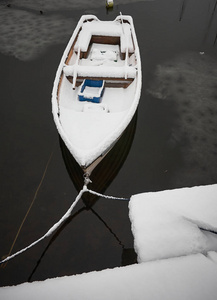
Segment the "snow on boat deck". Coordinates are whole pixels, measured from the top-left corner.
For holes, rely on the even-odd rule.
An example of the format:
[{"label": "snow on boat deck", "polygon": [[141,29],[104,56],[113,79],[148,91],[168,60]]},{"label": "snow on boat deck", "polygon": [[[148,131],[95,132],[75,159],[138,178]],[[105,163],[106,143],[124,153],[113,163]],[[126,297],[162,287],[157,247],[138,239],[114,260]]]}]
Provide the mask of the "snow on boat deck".
[{"label": "snow on boat deck", "polygon": [[[60,105],[60,120],[66,134],[70,142],[74,147],[74,156],[79,157],[92,157],[98,152],[99,155],[105,151],[113,139],[114,135],[117,131],[117,128],[123,132],[121,124],[125,124],[124,121],[132,100],[134,96],[136,84],[136,78],[127,89],[121,88],[105,88],[102,103],[98,104],[95,103],[91,105],[89,102],[82,102],[78,100],[78,94],[81,87],[77,87],[73,90],[69,81],[67,80],[63,80],[61,90],[62,91]],[[87,119],[87,112],[89,112]],[[92,106],[95,109],[91,109]],[[97,144],[98,151],[96,148]]]},{"label": "snow on boat deck", "polygon": [[[110,114],[111,113],[122,112],[126,113],[126,111],[129,107],[130,105],[135,92],[136,84],[136,80],[134,80],[134,81],[127,89],[121,88],[112,88],[110,87],[105,89],[103,96],[103,100],[102,103],[108,106]],[[80,87],[76,87],[74,91],[69,81],[67,80],[63,80],[61,88],[61,92],[60,111],[62,107],[68,109],[77,111],[82,112],[84,107],[85,103],[78,100],[78,94],[80,91]],[[61,117],[64,118],[64,116]],[[110,116],[112,119],[111,115]]]},{"label": "snow on boat deck", "polygon": [[217,231],[217,185],[187,188],[151,193],[145,193],[132,196],[129,205],[129,211],[135,242],[135,247],[140,263],[125,267],[118,268],[46,280],[42,282],[26,283],[13,287],[0,288],[0,300],[21,299],[76,299],[95,299],[125,299],[178,300],[189,299],[194,300],[198,299],[215,300],[217,293],[217,241],[216,234],[207,231]]}]

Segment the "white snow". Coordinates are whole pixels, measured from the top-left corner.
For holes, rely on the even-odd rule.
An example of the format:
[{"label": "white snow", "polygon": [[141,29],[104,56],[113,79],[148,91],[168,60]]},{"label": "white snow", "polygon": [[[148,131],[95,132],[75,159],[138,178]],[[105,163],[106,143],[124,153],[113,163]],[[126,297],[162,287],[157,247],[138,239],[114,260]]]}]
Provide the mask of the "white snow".
[{"label": "white snow", "polygon": [[[68,80],[64,80],[61,88],[64,94],[61,94],[60,116],[61,126],[64,130],[64,135],[67,136],[68,142],[68,148],[73,152],[73,156],[78,160],[80,164],[86,164],[91,161],[93,157],[97,157],[103,153],[115,139],[114,135],[118,138],[123,130],[124,123],[126,116],[126,112],[130,105],[133,97],[135,81],[127,89],[121,88],[117,89],[113,88],[105,88],[102,102],[100,108],[98,104],[91,105],[91,111],[89,108],[89,104],[81,101],[78,101],[76,95],[80,89],[78,87],[73,91]],[[103,107],[107,109],[100,109]]]},{"label": "white snow", "polygon": [[77,76],[88,77],[101,77],[120,78],[124,78],[124,77],[126,73],[128,78],[135,78],[136,76],[136,71],[135,67],[131,66],[114,67],[114,65],[110,66],[106,66],[105,64],[100,64],[102,65],[89,66],[85,65],[85,66],[81,65],[77,65],[67,66],[64,67],[64,74],[67,76],[73,76],[75,71],[77,74]]},{"label": "white snow", "polygon": [[85,103],[83,107],[83,111],[89,113],[98,113],[96,112],[103,113],[108,113],[109,111],[109,110],[106,104],[98,103],[100,104],[95,105],[95,102],[94,104],[90,103]]},{"label": "white snow", "polygon": [[120,42],[121,52],[126,52],[127,47],[129,50],[129,52],[133,52],[134,48],[131,36],[131,30],[130,25],[126,23],[122,23],[121,27],[119,22],[103,21],[93,21],[91,22],[87,22],[83,24],[82,29],[80,33],[77,41],[75,45],[75,50],[81,49],[81,51],[86,52],[88,48],[90,41],[92,35],[114,36],[116,36],[120,37]]},{"label": "white snow", "polygon": [[[122,299],[127,300],[139,300],[143,299],[156,300],[196,300],[200,299],[207,300],[216,300],[217,290],[217,263],[201,254],[197,254],[188,256],[133,265],[125,267],[105,270],[98,272],[94,272],[73,276],[51,279],[42,282],[26,283],[13,287],[8,287],[0,288],[0,300],[36,300],[40,299],[65,300],[71,299],[76,300],[118,300]],[[210,253],[210,256],[216,255],[217,253]]]},{"label": "white snow", "polygon": [[217,290],[217,251],[216,234],[208,232],[202,232],[199,227],[208,230],[216,230],[217,224],[217,185],[210,185],[190,188],[186,188],[152,193],[145,193],[132,196],[129,207],[135,241],[135,246],[139,256],[140,264],[136,264],[125,267],[104,270],[97,272],[84,273],[84,274],[51,279],[41,282],[25,283],[17,286],[0,288],[0,300],[21,300],[56,299],[66,300],[70,299],[77,300],[119,299],[132,300],[148,299],[153,300],[181,300],[185,299],[192,300],[204,299],[209,300],[216,300]]},{"label": "white snow", "polygon": [[98,87],[94,87],[86,86],[84,92],[82,93],[84,96],[84,97],[88,98],[99,97],[102,89]]},{"label": "white snow", "polygon": [[197,253],[206,253],[211,250],[217,251],[217,235],[209,231],[213,231],[217,232],[217,185],[212,185],[208,186],[204,186],[171,190],[158,192],[140,194],[132,196],[129,205],[129,213],[132,224],[132,229],[134,236],[134,246],[138,255],[138,261],[142,262]]},{"label": "white snow", "polygon": [[[117,51],[107,50],[108,51],[104,50],[103,51],[95,47],[92,50],[91,54],[90,55],[90,59],[93,60],[103,60],[101,59],[113,60],[113,61],[117,60],[118,56],[118,52]],[[115,44],[114,46],[116,46]]]},{"label": "white snow", "polygon": [[[112,133],[119,124],[122,119],[124,118],[125,114],[120,112],[121,113],[115,113],[111,115],[110,113],[104,113],[104,111],[98,109],[99,104],[95,104],[96,110],[94,110],[92,105],[92,113],[88,115],[88,119],[86,113],[78,112],[61,107],[61,122],[64,129],[67,135],[70,140],[72,145],[75,145],[75,150],[77,147],[78,154],[82,155],[83,153],[87,152],[87,156],[92,150],[94,155],[96,145],[101,144],[107,136],[112,134]],[[102,112],[103,114],[99,113]]]},{"label": "white snow", "polygon": [[114,133],[118,138],[117,127],[120,131],[120,134],[123,129],[122,123],[126,117],[126,110],[130,107],[135,89],[136,81],[131,84],[127,89],[121,88],[117,89],[113,88],[105,88],[101,105],[95,104],[91,105],[88,103],[78,100],[79,87],[73,90],[69,81],[64,79],[62,82],[60,97],[60,118],[61,126],[64,130],[64,135],[67,136],[68,142],[68,148],[73,152],[73,156],[82,164],[85,164],[93,158],[98,156],[105,151],[110,144],[114,141]]}]

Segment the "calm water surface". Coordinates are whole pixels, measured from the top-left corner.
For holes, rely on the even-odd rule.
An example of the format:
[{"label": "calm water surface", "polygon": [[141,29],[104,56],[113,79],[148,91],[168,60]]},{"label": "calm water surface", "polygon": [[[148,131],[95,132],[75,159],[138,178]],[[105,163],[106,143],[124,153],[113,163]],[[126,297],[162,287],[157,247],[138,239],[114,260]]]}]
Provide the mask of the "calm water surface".
[{"label": "calm water surface", "polygon": [[[8,1],[1,1],[0,12],[1,18],[0,30],[1,134],[1,149],[0,256],[6,255],[9,251],[18,229],[33,198],[51,154],[52,158],[34,204],[14,247],[13,252],[17,251],[42,236],[67,210],[76,196],[81,183],[81,174],[59,139],[51,114],[51,92],[56,70],[67,42],[80,16],[85,13],[94,13],[101,19],[113,20],[120,12],[133,16],[141,53],[143,73],[143,87],[138,112],[129,130],[130,140],[123,139],[92,177],[95,190],[100,190],[109,195],[128,197],[132,194],[205,184],[217,183],[217,85],[216,81],[217,71],[216,39],[217,11],[214,0],[168,0],[133,2],[127,1],[116,1],[113,11],[107,11],[100,1],[74,1],[72,5],[61,0],[62,6],[58,2],[49,7],[49,1],[42,5],[41,1],[10,1],[11,6],[7,7]],[[8,263],[6,267],[0,269],[0,286],[9,285],[55,277],[111,268],[135,262],[127,202],[101,199],[91,199],[95,204],[89,210],[82,201],[77,205],[71,218],[57,233]]]}]

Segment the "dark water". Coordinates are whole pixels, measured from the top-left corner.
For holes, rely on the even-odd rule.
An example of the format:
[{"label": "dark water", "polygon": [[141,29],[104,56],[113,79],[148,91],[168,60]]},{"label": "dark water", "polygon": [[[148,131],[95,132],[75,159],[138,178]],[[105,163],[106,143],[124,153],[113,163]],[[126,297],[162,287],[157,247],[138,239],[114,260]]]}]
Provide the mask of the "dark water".
[{"label": "dark water", "polygon": [[[101,19],[114,19],[119,12],[133,16],[142,58],[143,86],[138,112],[130,129],[130,140],[123,139],[117,147],[93,176],[93,185],[95,190],[100,190],[109,195],[125,197],[141,192],[154,191],[205,184],[217,183],[217,85],[216,81],[217,73],[216,37],[217,31],[217,9],[215,0],[161,0],[136,2],[117,1],[113,10],[108,13],[102,5],[97,6],[98,1],[81,1],[55,8],[37,1],[20,4],[16,1],[1,1],[0,6],[1,23],[0,32],[1,132],[1,149],[0,256],[7,254],[39,184],[49,157],[53,153],[48,169],[33,206],[24,224],[13,250],[15,252],[42,236],[67,210],[76,196],[81,183],[81,174],[59,139],[52,117],[50,101],[53,81],[62,53],[78,19],[85,13],[94,13]],[[96,203],[89,210],[82,201],[77,205],[71,218],[56,234],[8,263],[6,267],[0,269],[0,286],[9,285],[55,277],[111,268],[136,262],[133,250],[133,237],[131,233],[127,202],[101,199],[90,199]]]}]

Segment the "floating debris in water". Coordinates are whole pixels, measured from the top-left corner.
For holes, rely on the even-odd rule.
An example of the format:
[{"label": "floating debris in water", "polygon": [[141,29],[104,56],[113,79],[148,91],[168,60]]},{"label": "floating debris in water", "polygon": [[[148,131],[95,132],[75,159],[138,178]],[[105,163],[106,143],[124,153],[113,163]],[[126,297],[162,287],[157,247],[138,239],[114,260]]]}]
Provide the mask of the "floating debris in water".
[{"label": "floating debris in water", "polygon": [[106,0],[106,7],[109,8],[113,8],[113,0]]}]

